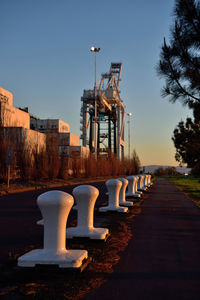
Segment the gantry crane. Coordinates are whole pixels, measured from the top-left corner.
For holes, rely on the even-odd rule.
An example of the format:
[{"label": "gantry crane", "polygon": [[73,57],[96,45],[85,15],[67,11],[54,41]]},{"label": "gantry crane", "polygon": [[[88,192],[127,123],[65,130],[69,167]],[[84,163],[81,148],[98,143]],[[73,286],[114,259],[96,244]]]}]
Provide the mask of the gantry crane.
[{"label": "gantry crane", "polygon": [[[120,94],[119,87],[121,76],[122,63],[111,63],[109,72],[101,75],[101,78],[97,84],[96,94],[97,114],[97,151],[98,155],[112,153],[116,154],[119,159],[124,159],[124,133],[125,113],[125,109]],[[90,90],[84,90],[83,95],[81,98],[82,103],[81,110],[81,137],[83,146],[89,146],[92,153],[94,150],[94,142],[95,103],[95,89]]]}]

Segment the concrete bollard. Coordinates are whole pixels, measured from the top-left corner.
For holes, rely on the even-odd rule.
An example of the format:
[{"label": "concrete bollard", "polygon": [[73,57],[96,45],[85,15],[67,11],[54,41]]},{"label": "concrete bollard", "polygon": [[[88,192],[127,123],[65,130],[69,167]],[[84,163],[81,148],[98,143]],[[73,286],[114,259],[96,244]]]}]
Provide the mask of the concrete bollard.
[{"label": "concrete bollard", "polygon": [[96,228],[93,226],[94,212],[94,208],[96,200],[99,194],[99,190],[96,188],[90,185],[81,185],[77,187],[72,192],[77,204],[76,206],[77,208],[78,218],[77,223],[77,227],[73,227],[67,228],[66,233],[67,238],[80,237],[87,237],[93,239],[104,240],[107,236],[109,234],[109,230],[106,228]]},{"label": "concrete bollard", "polygon": [[138,190],[138,185],[139,177],[140,176],[136,175],[137,179],[135,186],[135,193],[139,195],[140,195],[141,198],[143,194],[143,192]]},{"label": "concrete bollard", "polygon": [[126,201],[126,196],[125,198],[126,193],[124,192],[126,192],[126,188],[128,184],[128,180],[124,178],[118,178],[118,180],[122,182],[122,186],[120,190],[119,197],[119,205],[128,207],[133,206],[133,202],[129,201]]},{"label": "concrete bollard", "polygon": [[123,213],[128,211],[128,208],[126,207],[120,207],[119,204],[119,193],[122,186],[122,182],[116,179],[113,179],[106,181],[106,185],[108,192],[108,206],[98,208],[100,212],[112,211],[123,212]]},{"label": "concrete bollard", "polygon": [[137,191],[137,184],[139,177],[137,176],[129,176],[125,178],[128,180],[128,190],[126,194],[127,197],[132,197],[136,198],[141,197],[142,193]]},{"label": "concrete bollard", "polygon": [[148,180],[148,174],[144,174],[144,187],[148,188],[149,187]]},{"label": "concrete bollard", "polygon": [[150,179],[151,175],[147,174],[145,174],[145,184],[147,187],[148,189],[151,185]]},{"label": "concrete bollard", "polygon": [[151,174],[148,174],[148,185],[151,186],[152,185],[151,180]]},{"label": "concrete bollard", "polygon": [[143,175],[138,175],[139,178],[137,186],[138,191],[144,191],[148,188],[145,187],[144,180],[145,176]]},{"label": "concrete bollard", "polygon": [[24,267],[33,267],[38,264],[51,265],[57,265],[61,268],[80,268],[84,259],[87,259],[89,253],[85,250],[66,250],[66,225],[68,216],[74,201],[73,197],[71,195],[64,192],[55,190],[56,191],[51,191],[41,194],[37,199],[37,203],[41,211],[43,217],[44,223],[44,249],[39,249],[33,250],[18,258],[18,265]]}]

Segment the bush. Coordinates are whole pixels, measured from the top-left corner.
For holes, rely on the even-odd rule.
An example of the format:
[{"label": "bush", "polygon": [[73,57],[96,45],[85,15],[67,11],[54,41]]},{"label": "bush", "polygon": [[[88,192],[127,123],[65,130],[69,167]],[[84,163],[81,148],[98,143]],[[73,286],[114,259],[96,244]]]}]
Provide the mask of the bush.
[{"label": "bush", "polygon": [[192,168],[191,173],[192,175],[196,176],[200,176],[200,162],[199,162]]},{"label": "bush", "polygon": [[169,176],[172,175],[170,176],[179,175],[181,174],[177,171],[175,167],[172,167],[164,168],[161,167],[159,168],[156,170],[155,169],[154,175],[159,176]]},{"label": "bush", "polygon": [[[71,153],[70,158],[65,154],[59,154],[58,140],[55,134],[47,134],[46,143],[46,149],[38,149],[37,145],[32,150],[26,143],[26,137],[19,135],[18,140],[15,132],[11,129],[5,131],[1,128],[0,133],[0,167],[1,171],[0,180],[6,182],[7,180],[7,171],[8,169],[6,160],[7,160],[8,149],[11,148],[13,153],[13,164],[11,167],[11,178],[20,179],[24,181],[50,179],[54,179],[59,178],[66,179],[69,175],[77,178],[83,176],[87,178],[92,177],[115,176],[123,176],[137,174],[139,173],[140,165],[139,159],[135,151],[134,151],[130,160],[126,158],[122,161],[117,159],[116,155],[109,153],[109,155],[99,155],[97,160],[93,154],[92,154],[85,158],[81,158],[75,153]],[[15,137],[11,134],[15,133]]]}]

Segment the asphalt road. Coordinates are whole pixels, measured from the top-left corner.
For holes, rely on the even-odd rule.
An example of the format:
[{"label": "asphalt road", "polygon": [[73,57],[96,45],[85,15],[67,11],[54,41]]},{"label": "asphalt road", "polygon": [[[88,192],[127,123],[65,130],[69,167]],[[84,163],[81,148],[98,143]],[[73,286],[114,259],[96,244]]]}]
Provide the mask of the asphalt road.
[{"label": "asphalt road", "polygon": [[[134,299],[139,300],[192,299],[200,299],[200,210],[181,192],[172,184],[164,179],[158,179],[156,183],[151,190],[148,197],[144,202],[142,206],[142,212],[134,220],[132,226],[133,237],[130,241],[126,249],[121,255],[121,259],[108,279],[100,288],[92,292],[84,299],[91,300]],[[35,248],[42,246],[43,232],[42,226],[39,226],[35,223],[42,217],[36,203],[37,196],[47,190],[40,190],[0,196],[0,265],[9,261],[9,256],[13,257],[24,252],[31,244]],[[107,200],[105,183],[91,183],[100,189],[100,195],[95,205],[98,206]],[[57,188],[71,194],[74,186],[67,187]],[[69,222],[75,217],[75,212],[70,211]]]},{"label": "asphalt road", "polygon": [[151,191],[149,196],[144,202],[142,208],[142,212],[134,221],[132,227],[133,237],[130,241],[125,251],[121,254],[121,258],[113,273],[109,277],[107,281],[99,288],[83,299],[92,300],[117,300],[125,299],[144,300],[187,299],[200,300],[200,209],[195,206],[187,197],[172,184],[164,179],[158,179]]},{"label": "asphalt road", "polygon": [[[41,219],[41,214],[36,202],[38,196],[42,193],[47,191],[47,189],[43,190],[31,191],[21,193],[11,194],[5,195],[0,197],[0,265],[4,265],[8,262],[10,258],[14,258],[26,252],[29,247],[33,246],[35,248],[42,247],[43,243],[43,227],[36,224],[37,221]],[[104,182],[96,182],[91,184],[99,189],[100,193],[98,198],[96,202],[96,208],[103,202],[107,201],[106,191],[106,187]],[[56,188],[48,189],[49,190],[61,190],[71,194],[74,187],[78,186],[76,185],[72,186],[68,186]],[[76,212],[71,209],[68,220],[68,226],[76,216]]]}]

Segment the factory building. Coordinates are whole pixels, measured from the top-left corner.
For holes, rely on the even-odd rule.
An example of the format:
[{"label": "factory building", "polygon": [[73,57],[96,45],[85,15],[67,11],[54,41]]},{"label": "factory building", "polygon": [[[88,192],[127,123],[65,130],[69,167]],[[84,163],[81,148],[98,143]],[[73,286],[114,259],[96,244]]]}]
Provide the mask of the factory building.
[{"label": "factory building", "polygon": [[[0,87],[0,127],[2,131],[8,140],[14,144],[18,144],[23,142],[26,148],[30,152],[37,149],[39,151],[46,148],[46,135],[43,134],[30,129],[30,115],[27,111],[17,108],[13,106],[13,94],[10,92]],[[16,147],[16,145],[13,146]]]},{"label": "factory building", "polygon": [[17,141],[23,140],[27,148],[30,151],[37,148],[39,152],[42,149],[46,148],[46,144],[49,136],[53,136],[57,139],[58,143],[58,149],[60,154],[64,154],[68,156],[74,155],[79,156],[87,156],[89,153],[89,149],[85,147],[80,146],[80,137],[70,132],[70,125],[62,120],[56,119],[39,119],[31,117],[28,112],[28,108],[24,109],[15,108],[13,105],[13,94],[10,92],[0,87],[0,126],[7,135],[11,137],[15,136]]},{"label": "factory building", "polygon": [[61,120],[57,119],[31,119],[30,122],[30,128],[34,130],[36,130],[43,133],[55,132],[60,133],[69,133],[70,131],[70,125],[67,123]]},{"label": "factory building", "polygon": [[1,127],[22,127],[28,129],[30,129],[30,114],[20,109],[13,107],[13,94],[10,92],[0,87],[0,123]]},{"label": "factory building", "polygon": [[36,119],[36,118],[30,120],[30,125],[31,129],[35,130],[42,133],[46,134],[46,136],[53,136],[57,139],[59,151],[60,154],[64,154],[70,157],[73,156],[79,156],[84,157],[88,156],[90,151],[88,147],[86,147],[80,146],[80,137],[77,135],[70,132],[70,125],[67,123],[61,120],[57,119]]}]

